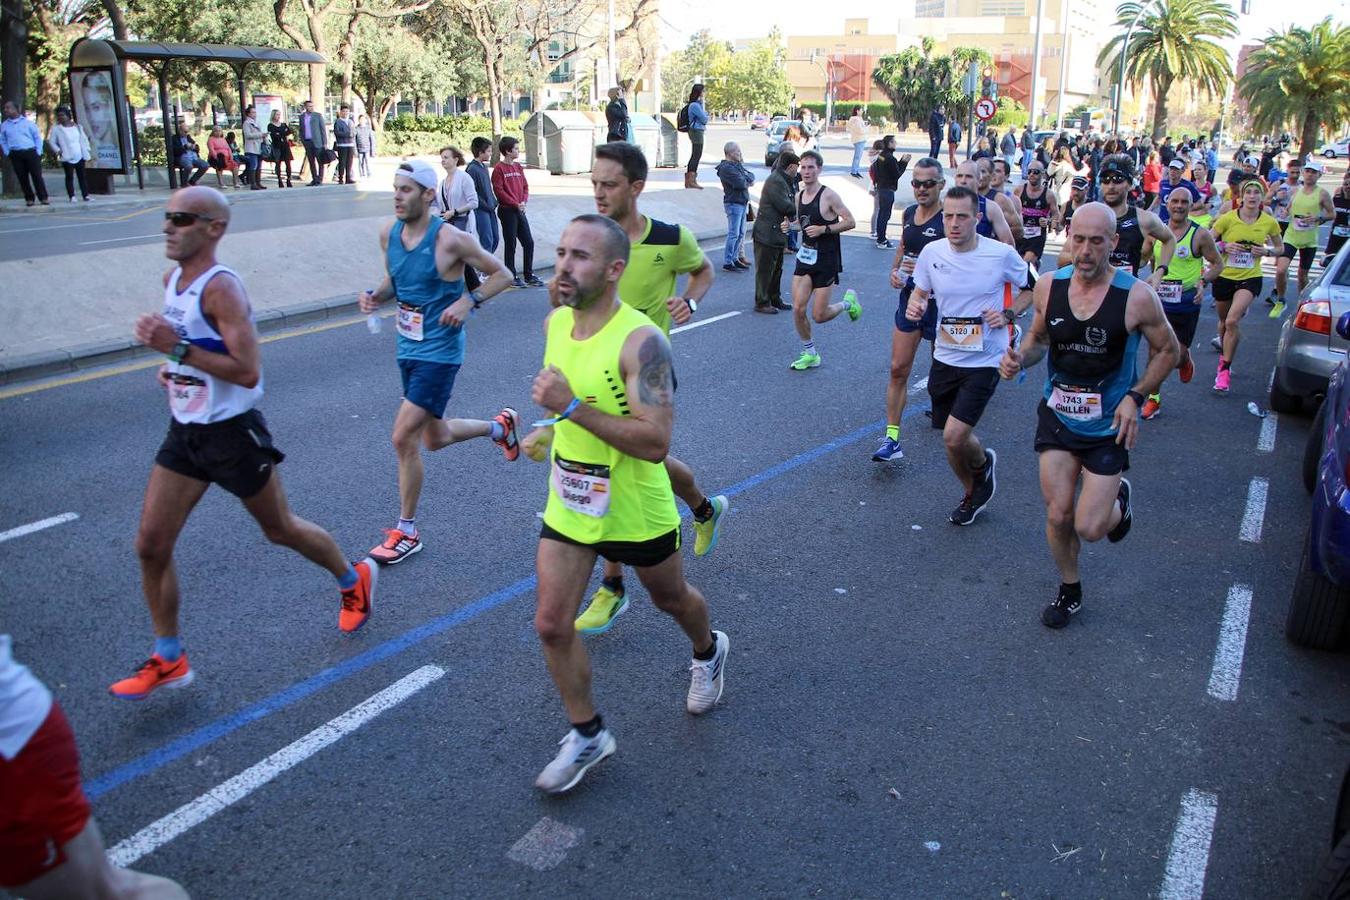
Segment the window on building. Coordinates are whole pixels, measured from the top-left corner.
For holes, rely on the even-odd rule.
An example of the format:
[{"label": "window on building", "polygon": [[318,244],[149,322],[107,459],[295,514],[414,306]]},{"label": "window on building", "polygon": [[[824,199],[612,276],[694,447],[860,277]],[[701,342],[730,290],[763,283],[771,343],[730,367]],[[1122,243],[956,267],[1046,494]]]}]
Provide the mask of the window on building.
[{"label": "window on building", "polygon": [[981,16],[1021,16],[1026,15],[1026,5],[1024,0],[983,0],[981,7]]},{"label": "window on building", "polygon": [[946,4],[945,0],[916,0],[915,12],[916,18],[940,18],[945,16],[946,8]]}]

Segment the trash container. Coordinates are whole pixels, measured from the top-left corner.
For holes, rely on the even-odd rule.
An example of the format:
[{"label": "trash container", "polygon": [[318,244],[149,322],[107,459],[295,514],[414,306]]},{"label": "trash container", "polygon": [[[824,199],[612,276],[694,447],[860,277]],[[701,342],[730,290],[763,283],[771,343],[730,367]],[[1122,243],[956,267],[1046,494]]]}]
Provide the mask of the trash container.
[{"label": "trash container", "polygon": [[630,121],[633,133],[633,141],[641,150],[651,166],[660,166],[661,150],[660,126],[657,121],[651,116],[639,114],[631,114]]},{"label": "trash container", "polygon": [[[591,170],[594,142],[594,125],[587,115],[576,111],[548,110],[531,115],[523,128],[526,153],[526,165],[545,169],[554,175],[586,173]],[[542,155],[540,144],[541,131],[543,140]]]},{"label": "trash container", "polygon": [[659,130],[660,134],[659,151],[655,165],[659,167],[680,167],[681,144],[674,115],[668,114],[662,114],[659,118]]}]

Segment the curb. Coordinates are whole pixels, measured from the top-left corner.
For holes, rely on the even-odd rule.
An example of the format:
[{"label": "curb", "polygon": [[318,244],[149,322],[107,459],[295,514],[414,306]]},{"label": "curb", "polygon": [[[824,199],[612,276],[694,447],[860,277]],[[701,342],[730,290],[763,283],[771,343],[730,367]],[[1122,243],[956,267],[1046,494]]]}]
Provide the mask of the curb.
[{"label": "curb", "polygon": [[[97,341],[62,349],[17,355],[0,364],[0,386],[10,386],[56,376],[69,375],[121,363],[159,356],[155,351],[128,338]],[[323,321],[358,315],[357,301],[349,293],[326,299],[304,302],[281,308],[259,310],[255,312],[255,325],[261,336]],[[725,232],[707,231],[695,234],[700,244],[725,238]],[[552,271],[554,265],[550,263],[536,266],[536,272]]]}]

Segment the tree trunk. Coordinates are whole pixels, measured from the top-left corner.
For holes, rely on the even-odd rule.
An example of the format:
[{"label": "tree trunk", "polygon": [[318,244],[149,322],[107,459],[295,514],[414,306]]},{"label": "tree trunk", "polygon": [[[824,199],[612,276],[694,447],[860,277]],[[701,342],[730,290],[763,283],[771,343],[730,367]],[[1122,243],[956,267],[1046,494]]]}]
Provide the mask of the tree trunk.
[{"label": "tree trunk", "polygon": [[1152,139],[1159,142],[1166,134],[1169,113],[1168,108],[1168,93],[1173,83],[1172,79],[1156,74],[1152,80],[1155,96],[1155,101],[1152,131]]},{"label": "tree trunk", "polygon": [[346,30],[339,44],[337,54],[340,67],[340,95],[342,103],[350,103],[352,98],[352,85],[354,74],[354,58],[357,40],[357,26],[365,0],[357,0],[348,21]]},{"label": "tree trunk", "polygon": [[1300,133],[1300,157],[1306,159],[1312,157],[1317,151],[1316,141],[1320,123],[1322,118],[1318,110],[1308,109],[1304,113],[1301,124]]}]

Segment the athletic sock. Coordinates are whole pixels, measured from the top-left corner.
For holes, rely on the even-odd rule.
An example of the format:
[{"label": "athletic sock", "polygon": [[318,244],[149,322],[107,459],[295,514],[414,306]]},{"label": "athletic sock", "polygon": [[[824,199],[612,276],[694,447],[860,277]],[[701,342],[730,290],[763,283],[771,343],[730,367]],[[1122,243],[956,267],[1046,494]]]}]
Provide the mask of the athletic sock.
[{"label": "athletic sock", "polygon": [[693,515],[695,520],[699,522],[705,522],[713,516],[714,510],[710,500],[706,496],[701,504],[696,508],[692,510]]},{"label": "athletic sock", "polygon": [[415,519],[409,519],[399,518],[397,526],[397,530],[401,532],[406,536],[413,538],[417,537],[417,529]]},{"label": "athletic sock", "polygon": [[1159,393],[1155,393],[1148,395],[1150,399],[1154,400],[1156,402],[1160,402],[1161,397]]},{"label": "athletic sock", "polygon": [[182,651],[180,639],[176,636],[170,637],[158,637],[155,641],[154,653],[169,662],[175,662],[181,657]]},{"label": "athletic sock", "polygon": [[803,353],[814,355],[816,352],[815,346],[813,341],[809,340],[803,342]]},{"label": "athletic sock", "polygon": [[1231,362],[1222,357],[1220,358],[1219,367],[1220,371],[1226,370],[1230,368]]},{"label": "athletic sock", "polygon": [[506,433],[505,428],[500,422],[492,421],[490,427],[489,437],[495,441],[499,441],[505,438]]},{"label": "athletic sock", "polygon": [[1059,595],[1062,599],[1069,600],[1081,600],[1082,591],[1081,582],[1070,583],[1061,583],[1059,590]]},{"label": "athletic sock", "polygon": [[593,718],[586,722],[582,723],[572,723],[572,727],[585,738],[593,738],[602,730],[603,724],[601,716],[597,713]]},{"label": "athletic sock", "polygon": [[717,647],[717,643],[715,634],[710,634],[712,642],[707,650],[703,653],[695,652],[693,655],[696,660],[704,662],[712,660],[716,653]]},{"label": "athletic sock", "polygon": [[611,578],[607,577],[602,579],[602,586],[609,590],[617,596],[621,597],[625,594],[623,580],[620,576]]},{"label": "athletic sock", "polygon": [[347,571],[342,575],[338,576],[337,580],[341,590],[348,590],[355,587],[359,580],[357,574],[352,566],[348,565]]},{"label": "athletic sock", "polygon": [[898,441],[900,430],[899,425],[888,425],[886,428],[886,436],[888,439]]}]

